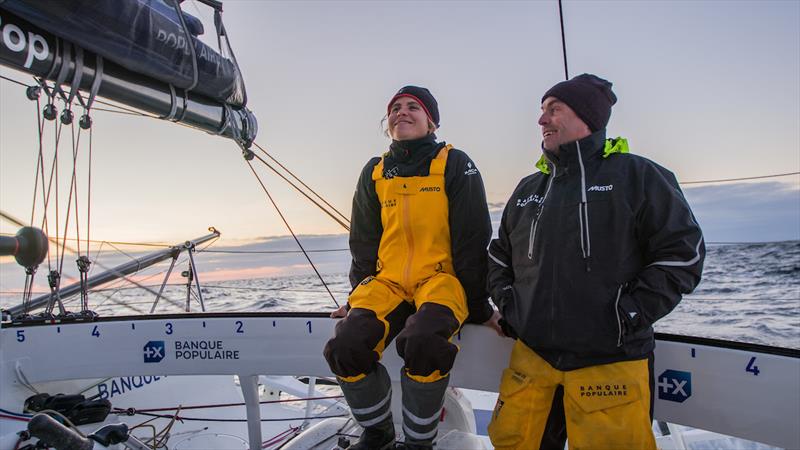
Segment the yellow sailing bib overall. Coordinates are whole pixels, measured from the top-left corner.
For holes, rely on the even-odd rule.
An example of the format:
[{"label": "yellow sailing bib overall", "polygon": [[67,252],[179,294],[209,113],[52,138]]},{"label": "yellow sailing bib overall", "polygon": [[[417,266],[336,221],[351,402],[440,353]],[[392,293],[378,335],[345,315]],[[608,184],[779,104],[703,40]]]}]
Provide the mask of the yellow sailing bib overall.
[{"label": "yellow sailing bib overall", "polygon": [[[371,310],[384,325],[384,334],[373,350],[380,356],[389,340],[390,324],[386,317],[405,303],[413,304],[417,311],[424,303],[434,303],[450,309],[459,324],[463,323],[468,314],[465,292],[454,272],[452,258],[449,223],[449,206],[444,177],[447,157],[452,146],[446,145],[431,162],[429,176],[383,178],[383,160],[374,167],[372,177],[381,206],[381,218],[383,230],[378,252],[377,276],[365,279],[352,293],[348,301],[351,307]],[[430,374],[421,375],[409,374],[412,379],[422,382],[434,382],[448,375],[437,370]],[[354,381],[363,378],[362,374],[354,377],[341,377],[346,381]]]}]

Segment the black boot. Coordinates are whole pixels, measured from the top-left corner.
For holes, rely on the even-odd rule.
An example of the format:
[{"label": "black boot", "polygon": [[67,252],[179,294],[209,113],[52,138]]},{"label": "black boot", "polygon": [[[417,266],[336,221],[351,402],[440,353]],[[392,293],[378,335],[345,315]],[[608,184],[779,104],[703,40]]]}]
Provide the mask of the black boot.
[{"label": "black boot", "polygon": [[377,450],[392,449],[395,438],[395,432],[390,409],[391,405],[391,382],[384,366],[378,363],[375,370],[359,381],[351,382],[346,382],[340,379],[340,386],[354,418],[364,429],[362,436],[350,449],[361,450]]},{"label": "black boot", "polygon": [[397,443],[394,448],[396,450],[430,450],[433,448],[432,445],[421,445],[410,443]]},{"label": "black boot", "polygon": [[449,376],[433,382],[418,382],[409,377],[404,367],[401,373],[401,378],[403,409],[403,429],[405,437],[404,442],[399,448],[412,450],[432,449],[434,440],[437,434],[440,417],[444,401],[445,392],[449,381]]},{"label": "black boot", "polygon": [[348,448],[348,450],[388,450],[394,448],[395,436],[394,426],[391,420],[377,425],[365,428],[361,436],[357,442]]}]

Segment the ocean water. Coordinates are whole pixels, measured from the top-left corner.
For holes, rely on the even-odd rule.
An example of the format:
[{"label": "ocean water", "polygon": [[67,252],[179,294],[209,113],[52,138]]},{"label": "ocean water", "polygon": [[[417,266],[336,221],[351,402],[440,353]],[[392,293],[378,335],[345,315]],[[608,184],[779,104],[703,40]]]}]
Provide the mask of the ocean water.
[{"label": "ocean water", "polygon": [[[674,311],[656,323],[656,331],[682,335],[698,336],[800,349],[800,240],[773,243],[733,244],[708,244],[703,280],[693,293],[686,296]],[[331,311],[337,307],[320,280],[310,269],[308,274],[266,278],[203,283],[201,293],[207,311],[244,312],[264,312]],[[90,307],[103,316],[148,313],[156,296],[152,293],[129,285],[120,284],[90,293]],[[183,311],[187,296],[186,286],[167,286],[155,312],[161,313]],[[346,302],[349,284],[345,273],[322,274],[328,287],[340,305]],[[19,297],[4,296],[0,301],[0,306],[7,307],[19,302]],[[193,293],[189,296],[192,311],[200,311],[197,295]],[[162,276],[153,276],[150,283],[157,283]],[[76,300],[71,300],[72,307],[67,309],[77,309]],[[158,286],[150,285],[152,290],[158,291]]]}]

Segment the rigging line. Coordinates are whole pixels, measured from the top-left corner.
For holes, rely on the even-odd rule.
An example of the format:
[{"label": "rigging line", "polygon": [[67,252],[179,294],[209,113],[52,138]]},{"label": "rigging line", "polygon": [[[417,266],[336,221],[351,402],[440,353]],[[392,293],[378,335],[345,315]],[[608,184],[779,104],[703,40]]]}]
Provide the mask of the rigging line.
[{"label": "rigging line", "polygon": [[[340,414],[338,415],[317,416],[282,418],[260,419],[261,422],[276,422],[295,421],[314,420],[331,418],[348,417],[350,414]],[[219,422],[234,423],[244,423],[248,422],[248,419],[229,419],[207,418],[177,416],[177,419],[183,421]],[[174,415],[163,415],[147,413],[134,413],[145,416],[160,418],[170,418]]]},{"label": "rigging line", "polygon": [[[245,406],[245,402],[239,402],[235,403],[206,404],[187,406],[167,407],[143,409],[135,408],[114,408],[114,413],[127,413],[132,411],[134,414],[148,412],[161,412],[181,410],[191,410],[233,407],[240,406]],[[304,402],[322,400],[339,399],[343,398],[343,395],[326,396],[308,397],[288,399],[269,400],[259,401],[260,405],[270,404],[287,403]]]},{"label": "rigging line", "polygon": [[[110,271],[119,277],[120,280],[125,280],[132,284],[153,294],[158,295],[156,291],[130,278],[126,275],[123,275],[100,263],[95,260],[95,264],[106,271]],[[11,222],[16,224],[19,226],[25,226],[22,222],[6,213],[0,211],[0,216]],[[48,241],[55,243],[57,249],[59,242],[52,239],[53,238],[48,237]],[[65,242],[64,248],[75,254],[75,250],[67,246]],[[174,303],[174,301],[168,298],[164,297],[166,301]],[[74,281],[75,278],[64,276]],[[121,253],[125,253],[120,251]]]},{"label": "rigging line", "polygon": [[317,197],[329,207],[338,214],[348,223],[350,223],[349,218],[344,215],[328,202],[320,195],[306,184],[290,170],[281,163],[257,143],[254,142],[254,145],[273,161],[277,164]]},{"label": "rigging line", "polygon": [[35,171],[35,182],[31,212],[30,226],[33,226],[34,222],[36,206],[36,199],[39,183],[39,172],[41,166],[42,174],[42,188],[44,191],[44,173],[43,169],[44,163],[43,156],[42,135],[43,131],[41,121],[41,114],[40,97],[37,97],[36,102],[36,109],[35,114],[37,119],[38,145],[38,154],[37,163]]},{"label": "rigging line", "polygon": [[[137,115],[154,118],[158,118],[159,117],[144,113],[143,113],[134,109],[122,106],[109,102],[98,99],[95,99],[95,103],[97,103],[112,107],[114,107],[127,112],[132,115]],[[0,79],[1,79],[20,85],[20,86],[31,87],[31,86],[23,82],[4,76],[0,75]],[[107,110],[95,108],[92,108],[92,110],[98,110],[102,111],[111,112],[122,113],[119,111]]]},{"label": "rigging line", "polygon": [[257,154],[253,153],[253,156],[256,158],[269,168],[295,189],[318,207],[346,230],[349,232],[350,231],[350,227],[337,217],[333,215],[330,211],[325,208],[312,198],[305,192],[298,187],[291,181],[278,171],[271,165],[265,160]]},{"label": "rigging line", "polygon": [[725,245],[735,245],[739,244],[748,245],[773,244],[791,242],[797,241],[795,240],[781,240],[779,241],[705,241],[706,244]]},{"label": "rigging line", "polygon": [[[80,147],[81,129],[78,129],[77,142],[75,136],[75,125],[73,121],[71,125],[73,150],[73,168],[70,192],[70,204],[71,204],[74,185],[75,203],[75,221],[78,256],[81,256],[81,244],[79,224],[79,189],[77,181],[78,152]],[[65,230],[65,232],[65,238],[67,235]]]},{"label": "rigging line", "polygon": [[[294,292],[308,292],[313,293],[318,292],[318,290],[310,289],[280,288],[267,288],[245,287],[237,287],[218,285],[204,285],[205,288],[225,289],[236,290],[263,291],[271,291]],[[351,291],[347,290],[348,291],[334,291],[342,294],[347,294]]]},{"label": "rigging line", "polygon": [[[99,302],[96,306],[98,308],[105,305],[106,302],[108,301],[118,306],[126,308],[131,310],[138,314],[143,315],[147,315],[148,313],[146,310],[140,309],[132,305],[139,304],[135,302],[126,302],[113,298],[113,296],[120,292],[123,289],[116,289],[115,292],[107,295],[102,292],[90,291],[94,294],[95,293],[100,296],[105,298],[105,300]],[[165,301],[170,302],[170,299],[165,298]],[[145,304],[149,304],[151,302],[144,302]]]},{"label": "rigging line", "polygon": [[567,53],[565,39],[565,30],[564,25],[562,5],[562,1],[558,0],[559,13],[560,21],[561,35],[563,56],[565,77],[566,80],[569,80],[569,74],[567,64]]},{"label": "rigging line", "polygon": [[88,259],[90,255],[90,235],[91,225],[90,227],[91,219],[91,203],[92,169],[93,130],[90,127],[89,132],[89,144],[88,167],[87,203],[87,221],[86,244],[87,250],[86,255]]},{"label": "rigging line", "polygon": [[[146,114],[135,112],[119,111],[111,109],[93,107],[91,111],[100,111],[104,112],[120,114],[127,115],[152,118],[156,118],[158,117],[148,115]],[[98,100],[97,103],[101,103]]]},{"label": "rigging line", "polygon": [[[253,250],[254,251],[244,250],[239,251],[237,250],[207,250],[204,252],[211,253],[234,254],[277,254],[298,253],[302,253],[298,250],[267,250],[263,251]],[[312,253],[337,252],[346,251],[350,251],[350,248],[342,248],[340,249],[316,249],[306,250],[307,252]]]},{"label": "rigging line", "polygon": [[[93,264],[89,271],[89,276],[91,276],[94,270],[94,269],[98,264],[100,257],[102,254],[103,247],[105,244],[105,242],[101,242],[99,247],[96,252],[95,261],[94,259]],[[92,241],[87,241],[87,246],[90,242]]]},{"label": "rigging line", "polygon": [[[101,244],[107,243],[111,244],[124,245],[136,246],[151,247],[168,248],[172,246],[172,245],[165,243],[156,243],[134,242],[113,241],[103,240],[98,240],[94,241],[90,240],[84,240],[84,242],[89,242],[93,244]],[[14,233],[0,233],[0,236],[14,236]],[[65,240],[71,241],[75,241],[75,238],[69,238]],[[213,252],[215,251],[209,250],[205,250],[208,252]],[[19,226],[25,226],[24,224]]]},{"label": "rigging line", "polygon": [[[59,213],[59,189],[58,166],[57,162],[58,158],[58,150],[62,127],[60,126],[58,120],[53,124],[56,130],[55,137],[55,145],[53,163],[53,167],[50,180],[52,184],[53,179],[53,175],[55,172],[55,220],[56,240],[57,242],[59,239],[59,226],[60,222]],[[59,247],[56,245],[56,254],[55,259],[57,265],[59,260]],[[49,202],[51,185],[48,189],[48,193],[46,207]],[[59,268],[58,272],[60,273],[61,269]]]},{"label": "rigging line", "polygon": [[[70,222],[70,215],[72,204],[73,191],[75,187],[77,165],[76,146],[74,128],[74,122],[71,126],[72,137],[73,169],[67,203],[67,208],[65,220],[64,236],[65,240],[68,235],[68,231]],[[65,255],[65,251],[64,247],[66,244],[66,240],[62,244],[62,251],[58,271],[60,273],[62,272]],[[80,240],[78,234],[77,247],[77,255],[80,256]],[[77,210],[77,192],[75,192],[76,198],[76,212]]]},{"label": "rigging line", "polygon": [[0,79],[2,79],[19,85],[27,87],[31,87],[25,83],[19,81],[5,76],[0,75]]},{"label": "rigging line", "polygon": [[[242,290],[245,291],[266,291],[271,292],[275,291],[288,292],[293,292],[316,293],[320,291],[315,289],[285,288],[279,288],[239,287],[222,285],[204,284],[202,288],[215,289]],[[108,291],[120,291],[124,290],[139,289],[135,286],[121,286],[117,287],[111,287],[92,289],[91,292],[96,293]],[[187,283],[179,283],[167,283],[166,287],[185,287]],[[18,294],[18,291],[0,291],[0,294]],[[351,291],[347,290],[337,291],[332,292],[347,294]],[[161,283],[156,285],[145,285],[152,288],[160,287]],[[35,294],[43,294],[47,291],[36,291]],[[148,279],[160,274],[160,273],[148,277]],[[147,281],[146,279],[141,282]]]},{"label": "rigging line", "polygon": [[276,210],[297,244],[303,252],[304,255],[334,302],[338,308],[340,306],[323,278],[307,253],[289,224],[286,220],[279,208],[254,168],[250,161],[246,160],[249,167]]},{"label": "rigging line", "polygon": [[[49,182],[46,190],[45,188],[45,170],[43,141],[45,123],[41,119],[42,112],[40,99],[37,98],[37,122],[41,124],[38,131],[38,144],[40,149],[42,186],[43,206],[42,220],[44,224],[40,227],[44,230],[45,235],[49,236],[48,207],[50,192],[52,185],[53,169],[51,165]],[[52,267],[51,247],[48,244],[47,257],[47,263],[48,271],[50,271]]]},{"label": "rigging line", "polygon": [[[152,118],[160,119],[160,117],[158,116],[142,112],[132,108],[107,101],[96,99],[95,102],[101,104],[121,110],[129,113],[135,115]],[[105,110],[111,112],[121,112],[117,111]],[[93,110],[97,110],[97,108],[92,108]]]},{"label": "rigging line", "polygon": [[687,181],[682,181],[678,183],[682,184],[690,184],[713,183],[740,181],[749,180],[770,178],[790,176],[796,175],[800,175],[800,172],[789,172],[791,173],[786,173],[766,175],[759,176],[745,177],[725,179],[709,180]]}]

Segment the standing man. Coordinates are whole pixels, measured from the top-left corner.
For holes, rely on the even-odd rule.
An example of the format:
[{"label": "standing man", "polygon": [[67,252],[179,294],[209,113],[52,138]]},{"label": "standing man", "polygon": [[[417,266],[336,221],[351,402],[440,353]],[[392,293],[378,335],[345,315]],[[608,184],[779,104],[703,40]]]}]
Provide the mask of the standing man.
[{"label": "standing man", "polygon": [[617,448],[656,449],[652,431],[654,322],[675,308],[682,295],[691,292],[700,281],[705,251],[702,233],[672,173],[646,158],[629,154],[626,139],[606,139],[606,128],[615,99],[611,83],[594,75],[583,74],[553,86],[542,98],[541,126],[543,155],[537,164],[540,171],[521,180],[504,209],[498,236],[489,246],[489,290],[504,319],[518,337],[500,385],[500,394],[488,432],[496,449],[563,449],[567,433],[571,448]]}]

